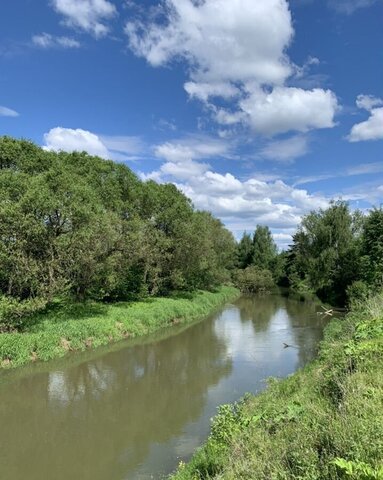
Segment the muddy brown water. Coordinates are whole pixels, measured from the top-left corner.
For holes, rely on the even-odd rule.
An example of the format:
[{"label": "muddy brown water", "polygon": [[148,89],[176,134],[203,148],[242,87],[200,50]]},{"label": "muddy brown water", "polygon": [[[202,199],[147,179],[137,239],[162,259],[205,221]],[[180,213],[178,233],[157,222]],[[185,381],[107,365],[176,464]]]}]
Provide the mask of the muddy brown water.
[{"label": "muddy brown water", "polygon": [[[6,480],[105,480],[158,479],[173,471],[181,460],[187,461],[195,449],[205,441],[209,433],[210,420],[219,405],[237,400],[246,392],[258,392],[265,388],[268,376],[285,377],[304,365],[314,357],[326,319],[316,313],[320,308],[312,301],[276,294],[265,296],[243,297],[204,320],[183,328],[177,327],[139,342],[126,341],[112,347],[85,354],[73,354],[60,361],[34,365],[26,368],[0,374],[0,478]],[[284,349],[284,342],[293,346]]]}]

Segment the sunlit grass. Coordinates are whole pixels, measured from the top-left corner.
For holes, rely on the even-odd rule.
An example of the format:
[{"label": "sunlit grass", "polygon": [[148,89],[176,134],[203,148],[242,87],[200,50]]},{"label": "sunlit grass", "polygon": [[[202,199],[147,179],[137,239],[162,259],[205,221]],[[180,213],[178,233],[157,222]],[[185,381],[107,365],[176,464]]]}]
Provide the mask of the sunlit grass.
[{"label": "sunlit grass", "polygon": [[272,382],[265,392],[257,396],[246,396],[238,405],[222,407],[212,425],[212,432],[207,442],[194,456],[188,465],[183,464],[172,478],[179,480],[196,479],[313,480],[350,478],[355,480],[370,479],[383,479],[383,295],[378,295],[357,308],[344,319],[334,321],[328,326],[318,360],[285,380]]},{"label": "sunlit grass", "polygon": [[40,360],[45,361],[55,358],[61,357],[70,351],[81,351],[103,345],[126,338],[134,338],[152,333],[159,329],[172,325],[185,323],[207,315],[220,305],[237,297],[239,293],[237,289],[225,286],[220,288],[215,292],[198,292],[186,296],[178,295],[173,298],[153,298],[138,302],[110,304],[110,305],[91,303],[55,307],[46,313],[35,317],[31,322],[31,326],[21,333],[6,333],[0,334],[0,363],[2,368],[16,367],[32,361]]}]

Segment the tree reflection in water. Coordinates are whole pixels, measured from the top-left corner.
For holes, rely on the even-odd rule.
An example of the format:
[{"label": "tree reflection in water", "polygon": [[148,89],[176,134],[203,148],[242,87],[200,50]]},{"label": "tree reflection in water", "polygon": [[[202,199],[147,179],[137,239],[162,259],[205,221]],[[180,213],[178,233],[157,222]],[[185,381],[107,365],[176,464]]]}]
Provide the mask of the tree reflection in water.
[{"label": "tree reflection in water", "polygon": [[0,390],[0,417],[1,431],[0,438],[2,473],[3,478],[38,480],[42,478],[95,480],[109,478],[129,478],[129,472],[134,470],[145,458],[152,443],[162,443],[181,432],[185,424],[197,418],[203,409],[207,389],[231,372],[231,362],[225,353],[225,343],[215,335],[213,322],[203,322],[180,334],[157,343],[133,347],[109,354],[96,361],[84,363],[68,370],[56,371],[24,379],[8,386],[5,391]]},{"label": "tree reflection in water", "polygon": [[[213,415],[217,405],[236,400],[247,391],[258,391],[265,386],[264,380],[270,376],[286,376],[311,359],[320,340],[325,319],[317,314],[314,302],[278,295],[241,297],[234,305],[227,306],[223,311],[173,336],[107,353],[71,366],[68,359],[63,368],[52,367],[47,373],[35,373],[0,384],[0,452],[1,478],[13,480],[69,479],[94,480],[115,480],[145,478],[159,478],[176,467],[178,454],[183,459],[188,457],[199,442],[203,441],[209,425],[209,417]],[[295,347],[283,348],[284,342]]]}]

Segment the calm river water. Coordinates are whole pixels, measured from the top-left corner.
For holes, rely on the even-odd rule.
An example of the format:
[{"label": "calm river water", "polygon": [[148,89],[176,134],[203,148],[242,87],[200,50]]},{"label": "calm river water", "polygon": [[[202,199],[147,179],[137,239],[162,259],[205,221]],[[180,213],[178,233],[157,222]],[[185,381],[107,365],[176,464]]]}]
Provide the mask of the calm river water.
[{"label": "calm river water", "polygon": [[[124,342],[107,349],[85,354],[73,354],[63,360],[0,374],[0,477],[5,480],[125,480],[160,478],[174,470],[180,460],[188,460],[195,448],[204,442],[209,432],[210,420],[218,405],[239,399],[246,392],[257,392],[266,387],[265,379],[270,376],[285,377],[312,359],[323,331],[324,319],[316,314],[315,303],[277,295],[243,297],[205,320],[185,328],[173,328],[168,332],[139,343]],[[294,346],[285,349],[284,342]]]}]

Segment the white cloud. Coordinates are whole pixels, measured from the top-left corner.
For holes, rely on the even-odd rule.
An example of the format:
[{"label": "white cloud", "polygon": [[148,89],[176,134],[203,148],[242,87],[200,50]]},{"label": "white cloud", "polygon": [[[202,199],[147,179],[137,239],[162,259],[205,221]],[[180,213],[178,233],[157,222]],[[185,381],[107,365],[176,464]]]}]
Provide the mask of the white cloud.
[{"label": "white cloud", "polygon": [[46,33],[41,34],[32,36],[32,41],[35,46],[45,49],[54,48],[78,48],[82,45],[78,41],[72,38],[64,36],[54,36],[50,34]]},{"label": "white cloud", "polygon": [[161,166],[160,171],[161,175],[169,175],[175,178],[182,180],[186,180],[192,177],[201,175],[207,171],[209,167],[209,165],[205,163],[198,162],[191,160],[185,160],[187,161],[175,162],[166,162]]},{"label": "white cloud", "polygon": [[[223,174],[213,171],[209,164],[197,160],[199,159],[216,157],[218,150],[228,153],[228,145],[223,144],[218,148],[219,142],[212,148],[213,141],[205,138],[205,145],[192,139],[186,139],[160,145],[155,150],[156,156],[166,160],[159,169],[146,175],[141,175],[143,179],[153,179],[160,182],[171,181],[187,195],[198,209],[210,210],[213,214],[221,218],[230,229],[234,231],[252,229],[259,223],[283,230],[279,233],[291,234],[289,229],[297,227],[302,215],[313,209],[327,206],[327,199],[319,195],[311,195],[305,190],[293,188],[280,180],[269,180],[260,174],[255,174],[244,181],[230,173]],[[282,245],[285,237],[278,242]],[[240,225],[247,225],[243,229]]]},{"label": "white cloud", "polygon": [[233,85],[229,83],[219,82],[221,83],[205,83],[188,82],[184,84],[184,88],[191,98],[196,98],[204,102],[208,101],[209,97],[219,96],[225,99],[229,99],[237,96],[241,93],[239,89]]},{"label": "white cloud", "polygon": [[85,151],[91,155],[96,155],[105,158],[109,158],[109,152],[98,136],[88,131],[81,129],[74,129],[57,127],[51,129],[49,132],[44,134],[45,149],[50,150],[59,151],[61,150],[69,152],[76,151]]},{"label": "white cloud", "polygon": [[11,109],[3,106],[0,106],[0,116],[16,117],[19,116],[19,113],[14,110]]},{"label": "white cloud", "polygon": [[152,22],[145,24],[137,22],[128,22],[125,29],[131,48],[136,54],[146,58],[148,62],[154,66],[163,65],[175,58],[184,58],[193,65],[193,78],[202,81],[243,81],[258,78],[261,83],[281,83],[292,71],[284,52],[293,35],[290,12],[286,0],[207,0],[203,2],[197,2],[190,0],[167,0],[166,5],[167,24]]},{"label": "white cloud", "polygon": [[382,99],[369,95],[359,94],[356,100],[356,104],[358,108],[368,110],[366,111],[371,111],[374,107],[378,107],[383,105],[383,99]]},{"label": "white cloud", "polygon": [[141,159],[146,147],[139,137],[131,136],[102,136],[83,129],[74,129],[57,127],[44,134],[44,149],[58,151],[62,150],[67,152],[78,151],[85,151],[91,155],[96,155],[106,159],[112,159],[118,161],[129,161]]},{"label": "white cloud", "polygon": [[52,0],[52,4],[55,10],[65,18],[64,23],[70,27],[78,28],[92,34],[97,38],[103,37],[108,33],[109,29],[105,22],[115,16],[117,12],[114,4],[106,0]]},{"label": "white cloud", "polygon": [[372,96],[364,95],[359,95],[356,100],[356,104],[358,108],[366,110],[370,113],[370,117],[366,120],[353,126],[350,133],[347,138],[351,142],[355,142],[373,140],[379,140],[383,139],[383,100]]},{"label": "white cloud", "polygon": [[330,128],[334,126],[334,115],[338,107],[337,100],[334,94],[330,90],[326,90],[316,88],[312,90],[304,90],[300,88],[288,87],[276,87],[269,93],[261,89],[256,87],[247,98],[241,101],[240,106],[242,110],[248,116],[248,120],[253,129],[258,133],[266,135],[273,135],[286,132],[293,130],[303,132],[316,128]]},{"label": "white cloud", "polygon": [[[292,130],[304,132],[316,128],[330,128],[334,126],[334,116],[338,108],[337,99],[331,91],[318,88],[311,90],[284,86],[290,76],[305,77],[310,65],[319,65],[319,60],[313,57],[308,59],[303,67],[296,67],[285,54],[294,34],[291,16],[287,0],[166,0],[159,20],[127,22],[125,30],[130,47],[137,55],[145,58],[153,66],[163,65],[180,58],[189,65],[190,81],[185,83],[184,88],[191,98],[195,98],[207,104],[214,119],[222,125],[239,124],[252,127],[257,134],[272,135]],[[230,108],[214,105],[211,100],[218,98],[235,103]]]},{"label": "white cloud", "polygon": [[266,145],[260,152],[261,156],[267,159],[274,160],[282,162],[289,162],[293,160],[298,157],[303,156],[308,153],[309,147],[308,137],[302,135],[298,135],[287,139],[273,141]]},{"label": "white cloud", "polygon": [[283,229],[296,227],[299,223],[302,215],[315,208],[324,207],[328,204],[326,198],[316,195],[311,195],[305,190],[296,189],[289,186],[280,180],[268,182],[259,180],[254,176],[247,180],[242,181],[228,173],[224,175],[206,170],[205,174],[195,177],[189,177],[187,182],[177,184],[193,202],[197,208],[209,210],[221,218],[234,230],[234,225],[245,220],[251,228],[258,223],[270,225],[270,227]]},{"label": "white cloud", "polygon": [[225,141],[212,138],[205,136],[192,136],[183,139],[179,139],[172,142],[168,142],[158,145],[154,149],[154,153],[157,158],[165,160],[158,171],[153,172],[148,175],[141,174],[142,178],[146,179],[150,178],[162,182],[162,178],[168,176],[180,180],[184,180],[201,175],[208,171],[210,167],[209,164],[195,161],[202,158],[207,158],[227,156],[229,153],[230,147]]},{"label": "white cloud", "polygon": [[223,140],[219,140],[202,135],[200,136],[192,136],[158,145],[155,148],[155,154],[158,158],[162,158],[171,162],[177,162],[195,159],[223,156],[227,156],[229,154],[230,148],[229,144]]}]

